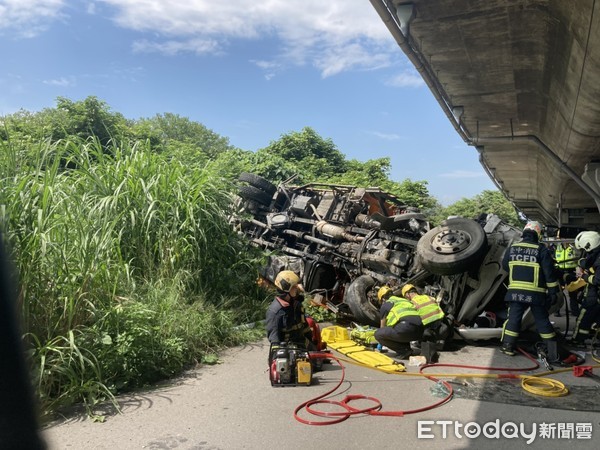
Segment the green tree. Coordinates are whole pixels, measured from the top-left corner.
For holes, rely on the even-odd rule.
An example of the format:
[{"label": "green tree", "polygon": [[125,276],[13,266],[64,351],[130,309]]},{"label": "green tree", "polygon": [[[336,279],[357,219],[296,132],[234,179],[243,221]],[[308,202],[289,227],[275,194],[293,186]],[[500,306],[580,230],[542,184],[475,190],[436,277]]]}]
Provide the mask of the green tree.
[{"label": "green tree", "polygon": [[440,216],[436,217],[437,221],[443,220],[446,217],[454,215],[470,218],[475,218],[482,214],[492,213],[497,215],[504,221],[512,225],[520,226],[521,222],[514,207],[504,196],[500,191],[486,190],[472,198],[464,198],[445,208],[440,211]]},{"label": "green tree", "polygon": [[228,138],[221,136],[199,123],[173,113],[158,114],[151,118],[143,118],[136,121],[132,126],[136,139],[149,140],[155,151],[163,152],[170,156],[178,158],[181,162],[201,162],[214,159],[223,153],[233,149],[229,142]]},{"label": "green tree", "polygon": [[427,181],[413,181],[407,178],[401,182],[397,182],[390,179],[391,165],[391,161],[389,157],[385,157],[364,162],[360,162],[356,160],[352,160],[347,163],[348,169],[346,172],[332,177],[332,181],[338,184],[343,184],[356,185],[362,187],[378,187],[395,195],[409,206],[413,206],[425,209],[429,209],[436,205],[437,201],[429,194],[427,186]]},{"label": "green tree", "polygon": [[309,127],[305,127],[299,132],[293,132],[283,135],[276,141],[271,142],[268,146],[257,151],[256,156],[257,167],[261,175],[280,182],[292,175],[298,175],[298,181],[303,182],[318,180],[327,180],[334,175],[346,172],[347,164],[344,154],[339,151],[331,139],[324,139]]},{"label": "green tree", "polygon": [[378,187],[395,195],[409,206],[430,209],[439,204],[437,200],[429,195],[426,181],[414,181],[407,179],[401,182],[390,180],[391,160],[387,157],[361,162],[355,159],[347,160],[331,140],[326,140],[318,136],[311,128],[305,128],[300,132],[294,132],[283,136],[277,141],[273,142],[267,147],[256,152],[250,160],[246,170],[258,174],[275,183],[291,179],[294,184],[317,182],[365,187]]},{"label": "green tree", "polygon": [[92,95],[81,101],[75,101],[62,97],[58,97],[56,110],[45,111],[45,117],[49,118],[52,134],[52,140],[64,139],[72,137],[77,137],[85,140],[91,137],[97,138],[105,150],[113,139],[119,140],[128,137],[129,129],[126,119],[119,113],[112,112],[107,104]]},{"label": "green tree", "polygon": [[267,179],[276,184],[294,177],[296,183],[301,184],[313,179],[315,175],[305,170],[302,162],[287,160],[279,155],[274,155],[262,149],[256,152],[249,161],[248,171],[255,173]]},{"label": "green tree", "polygon": [[0,140],[5,141],[10,140],[14,142],[25,140],[36,141],[43,140],[47,135],[49,130],[44,127],[46,121],[41,117],[44,113],[33,113],[22,109],[12,114],[0,117]]},{"label": "green tree", "polygon": [[[95,97],[91,96],[82,101],[75,102],[59,96],[56,108],[46,108],[41,111],[33,113],[23,110],[0,119],[3,131],[0,135],[0,143],[6,143],[16,155],[29,155],[31,158],[19,158],[22,164],[26,165],[37,159],[37,153],[48,144],[57,143],[61,141],[82,142],[93,141],[99,143],[104,152],[112,154],[119,142],[128,140],[130,129],[126,119],[120,113],[113,113],[105,102],[99,100]],[[62,152],[60,167],[72,167],[71,157],[77,152]]]},{"label": "green tree", "polygon": [[419,181],[413,181],[409,179],[406,179],[400,183],[396,182],[390,182],[394,184],[386,188],[387,189],[409,205],[418,207],[424,210],[429,209],[435,206],[437,202],[437,200],[429,194],[427,186],[428,182],[423,180]]},{"label": "green tree", "polygon": [[214,173],[219,173],[224,178],[228,180],[236,180],[241,172],[249,172],[258,173],[254,165],[255,153],[235,148],[230,150],[222,152],[213,160],[208,163],[212,168]]},{"label": "green tree", "polygon": [[389,177],[391,169],[391,161],[389,157],[374,159],[363,162],[353,159],[346,163],[347,170],[342,173],[332,176],[331,181],[337,184],[342,184],[355,185],[363,187],[370,187],[381,186],[390,182]]}]

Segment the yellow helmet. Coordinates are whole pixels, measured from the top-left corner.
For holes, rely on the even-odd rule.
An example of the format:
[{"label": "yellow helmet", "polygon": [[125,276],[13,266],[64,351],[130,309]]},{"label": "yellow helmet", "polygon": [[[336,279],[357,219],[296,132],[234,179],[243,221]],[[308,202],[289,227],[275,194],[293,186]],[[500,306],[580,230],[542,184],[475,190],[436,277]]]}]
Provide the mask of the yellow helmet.
[{"label": "yellow helmet", "polygon": [[384,298],[388,296],[388,294],[392,291],[390,287],[388,286],[383,286],[378,290],[377,295],[377,297],[380,302],[382,302]]},{"label": "yellow helmet", "polygon": [[300,279],[298,275],[294,272],[290,270],[284,270],[279,273],[275,279],[274,284],[280,291],[288,293],[292,288],[300,283]]},{"label": "yellow helmet", "polygon": [[410,290],[416,290],[415,286],[411,284],[407,284],[402,288],[401,293],[401,294],[404,298]]}]

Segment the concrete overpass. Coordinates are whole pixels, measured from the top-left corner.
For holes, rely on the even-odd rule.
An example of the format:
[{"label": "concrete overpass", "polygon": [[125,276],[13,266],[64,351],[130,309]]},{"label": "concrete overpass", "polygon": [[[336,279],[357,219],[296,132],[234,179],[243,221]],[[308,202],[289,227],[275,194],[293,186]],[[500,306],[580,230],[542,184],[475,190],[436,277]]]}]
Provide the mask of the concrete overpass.
[{"label": "concrete overpass", "polygon": [[498,187],[516,207],[531,219],[539,220],[548,225],[600,228],[600,39],[600,0],[502,0],[370,0],[399,46],[420,73],[459,135],[479,152],[481,165]]}]

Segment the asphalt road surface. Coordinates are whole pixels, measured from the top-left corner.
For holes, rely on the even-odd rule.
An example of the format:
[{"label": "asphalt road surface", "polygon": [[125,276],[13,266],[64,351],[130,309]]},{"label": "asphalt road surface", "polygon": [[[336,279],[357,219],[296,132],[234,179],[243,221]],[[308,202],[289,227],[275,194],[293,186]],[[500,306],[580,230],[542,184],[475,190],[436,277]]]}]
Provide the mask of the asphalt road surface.
[{"label": "asphalt road surface", "polygon": [[[42,433],[51,450],[105,449],[110,450],[151,449],[205,450],[228,449],[394,449],[415,446],[431,449],[474,448],[597,448],[600,436],[600,384],[590,378],[574,377],[572,372],[559,373],[551,378],[564,382],[571,391],[566,397],[555,398],[541,397],[525,392],[517,381],[473,378],[448,377],[457,393],[452,400],[434,409],[397,417],[355,415],[338,424],[322,426],[304,424],[294,418],[294,408],[335,388],[344,372],[334,361],[315,374],[311,386],[275,388],[270,385],[267,369],[268,344],[266,340],[252,345],[233,348],[222,354],[222,364],[200,367],[153,389],[119,397],[122,413],[116,414],[108,409],[105,423],[93,422],[83,414],[74,414],[45,428]],[[339,389],[326,398],[340,400],[347,395],[363,395],[380,399],[383,411],[402,411],[425,408],[441,399],[436,383],[422,377],[390,374],[344,362],[345,378]],[[466,346],[441,353],[439,362],[500,367],[527,367],[533,364],[523,356],[508,357],[502,354],[496,345],[482,347]],[[443,367],[430,370],[439,373],[487,373],[480,370]],[[308,421],[331,420],[309,414],[303,409],[299,416]],[[314,405],[319,410],[340,410],[328,405]],[[365,400],[354,403],[357,408],[371,406]],[[418,368],[407,366],[407,372],[417,372]],[[595,364],[588,353],[587,363]]]}]

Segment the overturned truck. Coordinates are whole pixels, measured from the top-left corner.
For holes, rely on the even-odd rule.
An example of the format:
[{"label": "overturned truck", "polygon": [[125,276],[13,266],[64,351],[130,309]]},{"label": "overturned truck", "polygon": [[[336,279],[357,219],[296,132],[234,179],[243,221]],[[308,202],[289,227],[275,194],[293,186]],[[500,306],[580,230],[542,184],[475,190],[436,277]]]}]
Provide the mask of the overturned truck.
[{"label": "overturned truck", "polygon": [[[338,315],[364,325],[379,326],[378,304],[376,294],[379,287],[385,285],[399,288],[409,282],[435,298],[455,324],[456,335],[468,339],[482,339],[500,337],[502,324],[506,316],[505,295],[507,274],[500,265],[506,248],[521,236],[521,231],[503,222],[493,214],[483,215],[475,220],[457,217],[445,220],[441,225],[431,228],[427,219],[418,209],[408,206],[398,198],[377,188],[362,188],[354,186],[315,183],[296,185],[286,182],[276,185],[255,174],[242,173],[239,178],[239,188],[231,224],[255,245],[271,252],[268,266],[264,268],[262,276],[271,281],[279,271],[285,268],[296,271],[301,276],[306,292],[312,296],[312,301],[329,309]],[[525,315],[523,327],[530,327],[533,323],[532,317]]]}]

